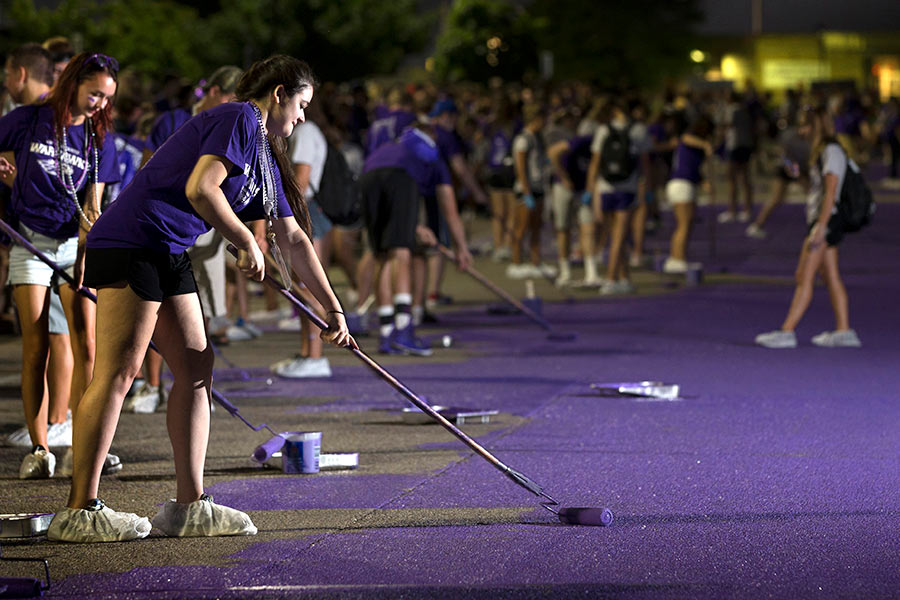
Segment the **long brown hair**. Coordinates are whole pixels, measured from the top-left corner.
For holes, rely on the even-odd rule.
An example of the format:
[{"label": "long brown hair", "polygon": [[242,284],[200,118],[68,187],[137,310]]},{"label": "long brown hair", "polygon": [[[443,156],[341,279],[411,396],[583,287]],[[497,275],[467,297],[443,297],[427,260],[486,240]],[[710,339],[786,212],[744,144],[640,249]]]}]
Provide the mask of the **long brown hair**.
[{"label": "long brown hair", "polygon": [[[106,73],[116,82],[118,89],[118,64],[116,60],[103,54],[83,52],[71,58],[45,103],[53,108],[55,129],[58,136],[62,134],[63,127],[67,126],[71,118],[71,108],[73,103],[77,101],[78,89],[81,83],[101,72]],[[115,94],[92,120],[95,132],[101,146],[105,138],[106,132],[111,130],[113,122],[112,113],[115,100]]]},{"label": "long brown hair", "polygon": [[802,111],[798,117],[798,126],[809,125],[812,129],[812,135],[810,141],[810,167],[814,167],[818,163],[820,156],[828,144],[833,143],[839,143],[835,135],[833,119],[825,107],[808,107]]},{"label": "long brown hair", "polygon": [[[266,59],[255,63],[242,75],[235,89],[237,101],[248,101],[264,98],[279,85],[283,86],[287,97],[291,97],[308,87],[313,88],[318,85],[310,66],[303,61],[284,55],[274,55]],[[285,195],[292,209],[295,219],[301,228],[311,237],[311,224],[308,210],[304,195],[295,178],[292,164],[288,154],[288,144],[286,139],[277,136],[270,140],[274,157],[279,170]]]}]

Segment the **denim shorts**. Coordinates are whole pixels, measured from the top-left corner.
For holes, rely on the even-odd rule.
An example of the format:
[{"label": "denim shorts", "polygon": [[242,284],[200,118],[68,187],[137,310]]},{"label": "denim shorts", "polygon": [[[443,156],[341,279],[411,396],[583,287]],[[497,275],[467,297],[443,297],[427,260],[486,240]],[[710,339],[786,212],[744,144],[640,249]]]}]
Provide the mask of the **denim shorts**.
[{"label": "denim shorts", "polygon": [[616,211],[624,211],[630,209],[634,203],[637,195],[633,192],[617,191],[612,192],[606,192],[601,194],[602,208],[603,212]]},{"label": "denim shorts", "polygon": [[[19,245],[13,245],[10,251],[9,258],[10,262],[8,279],[10,285],[38,285],[49,287],[55,283],[53,269],[44,263],[28,250]],[[73,269],[77,254],[78,237],[61,240],[50,238],[27,228],[24,224],[19,224],[20,234],[27,239],[48,258],[69,274],[73,275]]]}]

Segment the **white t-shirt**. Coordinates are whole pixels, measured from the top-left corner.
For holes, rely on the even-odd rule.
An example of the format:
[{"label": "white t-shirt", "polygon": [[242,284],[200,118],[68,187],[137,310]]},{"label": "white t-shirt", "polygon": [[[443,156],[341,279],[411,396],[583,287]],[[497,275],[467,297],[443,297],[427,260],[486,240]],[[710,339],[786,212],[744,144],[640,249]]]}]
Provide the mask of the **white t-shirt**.
[{"label": "white t-shirt", "polygon": [[306,191],[307,198],[312,198],[315,194],[314,190],[318,190],[320,185],[324,166],[327,155],[327,142],[320,128],[314,122],[308,121],[295,127],[293,132],[289,139],[291,161],[295,164],[305,164],[310,166],[309,186]]},{"label": "white t-shirt", "polygon": [[597,128],[591,146],[592,154],[602,154],[603,145],[610,132],[609,126],[621,131],[630,126],[629,135],[631,142],[631,153],[638,159],[636,167],[629,177],[625,180],[609,184],[614,191],[637,193],[639,179],[641,175],[641,167],[640,156],[644,153],[648,152],[651,144],[646,126],[642,123],[630,123],[626,121],[612,121],[608,124],[602,124]]},{"label": "white t-shirt", "polygon": [[[526,174],[532,194],[543,194],[545,181],[547,173],[548,161],[543,141],[533,133],[525,129],[515,137],[512,148],[513,156],[522,151],[526,154]],[[514,192],[523,192],[521,183],[517,180],[514,185]]]},{"label": "white t-shirt", "polygon": [[[825,175],[830,173],[838,176],[838,183],[835,193],[835,199],[832,214],[836,212],[849,160],[846,154],[838,143],[829,143],[824,149],[820,158],[810,170],[810,191],[807,197],[806,208],[807,224],[811,225],[816,222],[819,217],[825,193]],[[853,167],[858,170],[854,162]]]}]

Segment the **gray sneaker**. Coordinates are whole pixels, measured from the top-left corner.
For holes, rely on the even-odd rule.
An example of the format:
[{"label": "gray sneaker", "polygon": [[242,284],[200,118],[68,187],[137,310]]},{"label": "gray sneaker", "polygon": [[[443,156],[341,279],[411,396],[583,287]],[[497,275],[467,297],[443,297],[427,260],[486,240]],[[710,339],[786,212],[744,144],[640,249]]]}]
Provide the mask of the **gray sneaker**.
[{"label": "gray sneaker", "polygon": [[849,330],[829,331],[822,332],[812,338],[812,343],[817,346],[824,347],[861,347],[861,342],[854,329],[847,329]]},{"label": "gray sneaker", "polygon": [[757,335],[755,339],[756,344],[769,348],[795,348],[797,345],[796,334],[792,331],[775,330],[773,331]]}]

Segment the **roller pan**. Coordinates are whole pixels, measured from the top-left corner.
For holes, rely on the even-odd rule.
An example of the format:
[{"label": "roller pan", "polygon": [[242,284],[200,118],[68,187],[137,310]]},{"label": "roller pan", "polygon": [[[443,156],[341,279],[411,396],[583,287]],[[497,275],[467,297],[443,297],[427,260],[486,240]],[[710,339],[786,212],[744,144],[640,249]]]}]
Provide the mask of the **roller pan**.
[{"label": "roller pan", "polygon": [[45,534],[55,513],[24,513],[22,514],[0,514],[0,538],[19,538],[39,536]]}]

